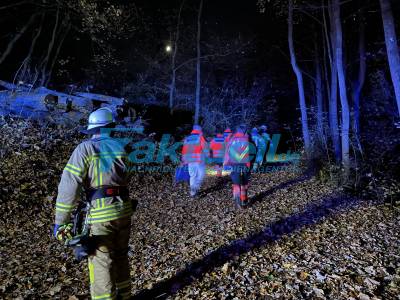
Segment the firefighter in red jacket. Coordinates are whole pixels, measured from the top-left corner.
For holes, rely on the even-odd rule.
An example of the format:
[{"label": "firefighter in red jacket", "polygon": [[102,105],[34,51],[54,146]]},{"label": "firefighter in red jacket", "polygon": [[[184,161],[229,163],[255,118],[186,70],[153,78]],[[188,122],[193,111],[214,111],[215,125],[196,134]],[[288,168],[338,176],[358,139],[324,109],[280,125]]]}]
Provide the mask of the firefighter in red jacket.
[{"label": "firefighter in red jacket", "polygon": [[200,189],[202,183],[205,176],[205,168],[206,160],[209,156],[209,150],[208,145],[204,137],[202,132],[202,128],[198,125],[194,125],[191,134],[185,138],[183,147],[182,151],[182,155],[183,163],[188,165],[188,167],[190,178],[190,193],[191,197],[195,197]]},{"label": "firefighter in red jacket", "polygon": [[225,151],[224,165],[231,167],[231,178],[233,185],[233,197],[235,202],[238,207],[245,207],[248,203],[247,193],[249,180],[252,161],[254,157],[254,145],[252,145],[251,140],[247,134],[245,125],[239,125],[234,135],[230,138]]},{"label": "firefighter in red jacket", "polygon": [[222,167],[224,158],[225,148],[225,140],[222,134],[218,134],[210,141],[211,159],[212,163],[214,164],[217,171],[217,176],[220,177],[222,176]]}]

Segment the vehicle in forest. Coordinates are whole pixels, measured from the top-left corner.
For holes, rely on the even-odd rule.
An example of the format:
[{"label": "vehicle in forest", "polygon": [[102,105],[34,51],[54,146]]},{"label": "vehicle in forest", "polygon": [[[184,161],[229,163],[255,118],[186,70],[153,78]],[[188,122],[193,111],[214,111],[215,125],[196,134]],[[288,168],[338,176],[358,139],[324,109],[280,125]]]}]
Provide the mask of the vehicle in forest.
[{"label": "vehicle in forest", "polygon": [[33,119],[41,121],[53,121],[57,123],[77,123],[91,112],[101,107],[109,107],[113,112],[117,120],[126,124],[133,124],[136,118],[136,113],[135,109],[131,107],[125,99],[104,95],[86,92],[76,92],[74,86],[70,86],[72,91],[69,93],[60,92],[43,87],[34,88],[30,85],[22,83],[14,84],[0,80],[0,87],[4,88],[0,92],[0,116],[10,115],[25,118]]}]

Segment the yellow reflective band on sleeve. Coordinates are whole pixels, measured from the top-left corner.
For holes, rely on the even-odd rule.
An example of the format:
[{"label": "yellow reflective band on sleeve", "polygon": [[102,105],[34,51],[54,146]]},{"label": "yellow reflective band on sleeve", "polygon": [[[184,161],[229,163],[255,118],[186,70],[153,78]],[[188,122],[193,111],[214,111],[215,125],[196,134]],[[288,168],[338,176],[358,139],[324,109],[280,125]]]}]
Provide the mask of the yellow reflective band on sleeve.
[{"label": "yellow reflective band on sleeve", "polygon": [[79,172],[73,169],[67,165],[64,169],[64,171],[67,171],[79,177],[81,177],[81,172]]},{"label": "yellow reflective band on sleeve", "polygon": [[68,204],[61,202],[56,202],[56,206],[60,207],[61,208],[71,208],[75,206],[72,204]]},{"label": "yellow reflective band on sleeve", "polygon": [[56,207],[56,212],[67,213],[69,213],[71,210],[72,209],[60,208]]},{"label": "yellow reflective band on sleeve", "polygon": [[56,211],[63,212],[70,212],[74,206],[75,205],[66,204],[61,202],[57,202],[55,206],[56,210]]},{"label": "yellow reflective band on sleeve", "polygon": [[71,164],[69,164],[65,165],[72,169],[78,172],[81,172],[82,170],[82,169],[76,166]]}]

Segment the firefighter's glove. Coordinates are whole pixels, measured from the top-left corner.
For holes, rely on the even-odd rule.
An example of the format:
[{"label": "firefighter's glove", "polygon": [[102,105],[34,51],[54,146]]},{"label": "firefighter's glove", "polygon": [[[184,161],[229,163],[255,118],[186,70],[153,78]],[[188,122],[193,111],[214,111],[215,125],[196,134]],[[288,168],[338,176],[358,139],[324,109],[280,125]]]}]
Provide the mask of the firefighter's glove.
[{"label": "firefighter's glove", "polygon": [[54,231],[53,233],[55,238],[60,241],[63,242],[63,241],[67,242],[67,241],[72,239],[73,238],[72,234],[73,224],[71,223],[67,224],[60,225],[56,224],[54,226]]}]

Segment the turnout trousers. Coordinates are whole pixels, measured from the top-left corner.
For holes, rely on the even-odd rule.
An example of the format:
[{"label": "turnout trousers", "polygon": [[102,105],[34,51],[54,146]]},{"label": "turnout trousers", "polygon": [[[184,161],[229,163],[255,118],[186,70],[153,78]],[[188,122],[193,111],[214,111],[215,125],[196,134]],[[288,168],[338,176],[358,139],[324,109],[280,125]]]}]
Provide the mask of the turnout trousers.
[{"label": "turnout trousers", "polygon": [[125,217],[120,219],[99,223],[91,224],[91,235],[96,245],[96,249],[93,255],[89,256],[88,261],[90,284],[91,299],[98,300],[119,299],[129,299],[131,295],[130,265],[128,259],[128,248],[131,226],[131,217]]}]

